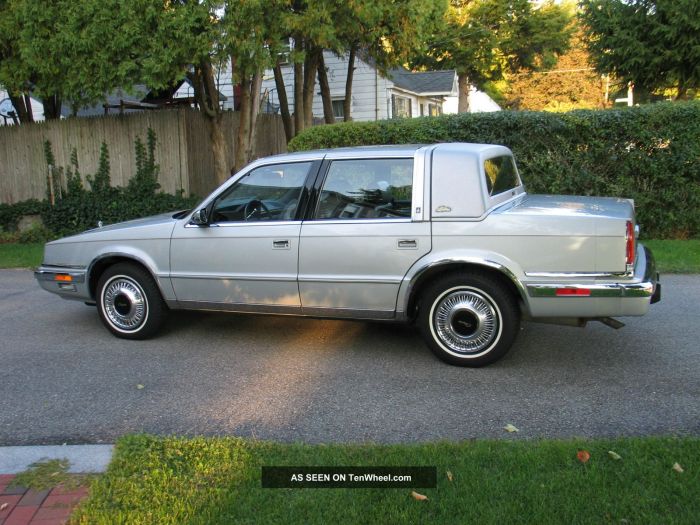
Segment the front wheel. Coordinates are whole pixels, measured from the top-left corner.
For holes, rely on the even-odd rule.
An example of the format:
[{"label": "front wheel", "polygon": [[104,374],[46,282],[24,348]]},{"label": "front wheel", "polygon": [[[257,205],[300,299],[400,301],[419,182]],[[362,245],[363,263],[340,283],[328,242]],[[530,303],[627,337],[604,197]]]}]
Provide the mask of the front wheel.
[{"label": "front wheel", "polygon": [[519,330],[520,320],[520,313],[515,297],[500,281],[489,276],[478,274],[451,274],[440,279],[429,286],[422,295],[418,315],[418,323],[423,337],[433,353],[443,361],[459,366],[478,367],[492,363],[504,356],[512,346]]},{"label": "front wheel", "polygon": [[100,276],[97,286],[97,304],[100,317],[107,328],[117,337],[129,339],[145,339],[155,334],[165,318],[167,309],[156,284],[151,275],[142,268],[130,263],[119,263],[110,267]]}]

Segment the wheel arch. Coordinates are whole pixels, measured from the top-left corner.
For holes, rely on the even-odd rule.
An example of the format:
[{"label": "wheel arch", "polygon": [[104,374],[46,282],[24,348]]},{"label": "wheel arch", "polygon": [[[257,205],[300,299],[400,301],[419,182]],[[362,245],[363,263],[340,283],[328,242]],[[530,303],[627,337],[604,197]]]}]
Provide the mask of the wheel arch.
[{"label": "wheel arch", "polygon": [[503,283],[518,301],[521,311],[528,311],[528,298],[526,290],[513,271],[504,265],[491,260],[453,259],[432,262],[416,272],[410,280],[406,294],[405,311],[406,317],[411,320],[415,319],[417,313],[419,300],[425,288],[437,279],[453,273],[476,273],[490,276]]},{"label": "wheel arch", "polygon": [[152,277],[164,299],[166,296],[159,280],[147,263],[138,257],[131,254],[117,253],[106,253],[97,257],[90,263],[87,273],[87,279],[90,296],[92,299],[96,299],[97,285],[101,275],[110,267],[119,263],[131,263],[147,272]]}]

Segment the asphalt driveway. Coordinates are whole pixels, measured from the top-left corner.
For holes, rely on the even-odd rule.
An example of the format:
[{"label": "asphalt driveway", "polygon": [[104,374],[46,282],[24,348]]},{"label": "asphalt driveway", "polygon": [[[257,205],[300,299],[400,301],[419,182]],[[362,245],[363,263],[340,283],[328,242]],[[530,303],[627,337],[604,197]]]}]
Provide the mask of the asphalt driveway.
[{"label": "asphalt driveway", "polygon": [[451,367],[435,359],[412,328],[399,325],[224,314],[174,312],[160,337],[137,343],[116,339],[102,327],[94,307],[63,300],[39,289],[29,271],[0,269],[0,445],[113,442],[120,435],[131,432],[189,435],[235,435],[286,441],[325,442],[409,442],[442,439],[453,440],[507,436],[502,427],[510,422],[521,430],[517,437],[607,436],[682,433],[700,434],[700,276],[662,276],[663,298],[647,317],[628,319],[626,328],[616,331],[596,323],[582,329],[525,323],[514,351],[496,365],[476,370]]}]

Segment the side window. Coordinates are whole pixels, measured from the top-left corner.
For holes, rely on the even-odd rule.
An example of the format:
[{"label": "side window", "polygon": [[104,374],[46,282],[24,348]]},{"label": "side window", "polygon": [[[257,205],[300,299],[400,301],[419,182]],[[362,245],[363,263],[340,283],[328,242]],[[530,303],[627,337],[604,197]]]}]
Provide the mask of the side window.
[{"label": "side window", "polygon": [[413,168],[413,158],[391,159],[337,160],[331,163],[320,194],[315,216],[316,219],[353,219],[402,218],[411,216],[411,207]]},{"label": "side window", "polygon": [[515,188],[520,184],[513,159],[509,156],[500,156],[485,160],[484,167],[488,192],[491,197]]},{"label": "side window", "polygon": [[259,167],[246,174],[217,198],[214,204],[212,214],[212,223],[226,222],[257,221],[281,221],[294,219],[304,184],[312,163],[307,161],[299,163],[279,164]]}]

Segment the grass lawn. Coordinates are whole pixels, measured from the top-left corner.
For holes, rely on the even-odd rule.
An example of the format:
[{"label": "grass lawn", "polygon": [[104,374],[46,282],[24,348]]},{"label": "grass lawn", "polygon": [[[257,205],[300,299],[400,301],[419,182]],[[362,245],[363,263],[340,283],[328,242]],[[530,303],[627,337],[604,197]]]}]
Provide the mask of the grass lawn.
[{"label": "grass lawn", "polygon": [[43,255],[43,243],[27,244],[5,243],[0,245],[0,268],[30,268],[38,266],[41,263]]},{"label": "grass lawn", "polygon": [[644,240],[643,243],[652,250],[656,260],[659,271],[663,273],[700,273],[700,240]]},{"label": "grass lawn", "polygon": [[[317,445],[283,444],[231,438],[162,438],[140,435],[121,438],[108,471],[93,482],[89,498],[73,516],[73,523],[236,524],[419,523],[502,523],[565,524],[635,523],[696,524],[700,515],[700,438],[638,438],[555,441],[480,441],[411,445]],[[412,498],[411,489],[262,489],[261,466],[437,466],[438,478],[437,488],[415,490],[429,498],[424,502]],[[590,451],[590,460],[584,464],[577,459],[578,450]],[[616,460],[607,453],[612,450],[622,457]],[[673,469],[678,462],[684,472]]]}]

